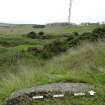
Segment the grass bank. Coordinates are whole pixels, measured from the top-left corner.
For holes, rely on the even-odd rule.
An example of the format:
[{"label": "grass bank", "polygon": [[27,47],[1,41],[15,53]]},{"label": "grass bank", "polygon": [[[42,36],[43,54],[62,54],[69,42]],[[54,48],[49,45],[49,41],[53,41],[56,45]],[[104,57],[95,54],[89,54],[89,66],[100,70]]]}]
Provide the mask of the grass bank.
[{"label": "grass bank", "polygon": [[62,82],[60,81],[67,82],[84,82],[92,84],[96,86],[97,96],[93,98],[84,98],[80,97],[80,98],[69,97],[65,97],[65,99],[61,100],[50,100],[36,103],[39,105],[84,105],[104,105],[105,103],[105,98],[104,100],[105,93],[104,95],[105,85],[105,42],[101,40],[96,43],[84,43],[80,46],[77,48],[71,49],[65,53],[56,57],[54,57],[50,60],[46,61],[47,62],[43,65],[37,66],[33,64],[35,63],[32,64],[28,61],[23,60],[19,62],[18,63],[18,72],[16,73],[11,72],[7,70],[6,75],[5,73],[1,76],[0,87],[0,104],[2,105],[3,102],[10,96],[12,92],[22,89],[44,84],[55,82]]}]

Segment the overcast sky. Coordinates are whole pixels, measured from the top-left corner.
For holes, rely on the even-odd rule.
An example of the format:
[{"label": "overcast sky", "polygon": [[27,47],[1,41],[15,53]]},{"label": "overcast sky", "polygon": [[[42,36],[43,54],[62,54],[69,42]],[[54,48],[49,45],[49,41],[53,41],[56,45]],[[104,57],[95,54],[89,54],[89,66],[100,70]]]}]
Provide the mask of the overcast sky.
[{"label": "overcast sky", "polygon": [[[0,22],[11,23],[25,23],[42,24],[56,22],[67,22],[68,17],[68,13],[69,3],[70,0],[0,0]],[[73,0],[72,13],[72,22],[78,23],[83,22],[90,22],[105,21],[105,0]]]}]

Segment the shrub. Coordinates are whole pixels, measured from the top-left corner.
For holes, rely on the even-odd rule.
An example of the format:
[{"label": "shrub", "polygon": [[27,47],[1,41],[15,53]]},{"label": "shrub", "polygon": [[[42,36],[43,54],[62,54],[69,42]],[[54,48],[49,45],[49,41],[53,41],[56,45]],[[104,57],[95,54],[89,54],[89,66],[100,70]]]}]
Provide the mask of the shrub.
[{"label": "shrub", "polygon": [[[66,39],[65,39],[61,41],[57,40],[51,43],[44,46],[41,50],[35,49],[34,50],[34,54],[38,54],[42,56],[44,58],[49,58],[51,57],[59,54],[66,51],[67,50],[72,47],[76,47],[81,44],[79,43],[82,41],[88,40],[86,41],[96,41],[97,39],[105,37],[105,28],[97,28],[92,31],[94,32],[85,32],[80,35],[79,34],[75,32]],[[41,34],[44,32],[40,32],[40,34],[43,36],[40,36],[40,38],[44,36],[44,35]]]},{"label": "shrub", "polygon": [[66,41],[68,42],[69,41],[73,40],[75,36],[74,35],[70,35],[67,39]]},{"label": "shrub", "polygon": [[39,35],[44,35],[44,31],[43,33],[42,31],[37,34]]},{"label": "shrub", "polygon": [[55,42],[45,45],[43,49],[40,53],[41,54],[43,58],[49,58],[53,56],[57,55],[62,52],[65,52],[67,48],[67,46],[63,43],[65,42],[57,41],[53,41]]},{"label": "shrub", "polygon": [[37,34],[36,33],[32,31],[33,32],[28,33],[27,36],[29,38],[35,39],[37,36]]},{"label": "shrub", "polygon": [[94,35],[90,32],[86,32],[82,34],[81,34],[79,38],[81,40],[91,40],[95,39]]},{"label": "shrub", "polygon": [[45,28],[45,25],[34,25],[31,27],[36,28]]},{"label": "shrub", "polygon": [[105,28],[103,26],[102,28],[98,28],[94,29],[92,33],[96,36],[94,37],[101,38],[105,37]]},{"label": "shrub", "polygon": [[93,30],[93,33],[100,33],[98,34],[102,33],[105,33],[105,31],[104,27],[102,28],[97,28]]},{"label": "shrub", "polygon": [[80,39],[79,34],[75,32],[73,35],[69,36],[65,42],[66,43],[67,43],[69,47],[74,47],[78,45],[79,45],[80,41]]},{"label": "shrub", "polygon": [[79,36],[79,33],[77,32],[73,32],[74,36]]}]

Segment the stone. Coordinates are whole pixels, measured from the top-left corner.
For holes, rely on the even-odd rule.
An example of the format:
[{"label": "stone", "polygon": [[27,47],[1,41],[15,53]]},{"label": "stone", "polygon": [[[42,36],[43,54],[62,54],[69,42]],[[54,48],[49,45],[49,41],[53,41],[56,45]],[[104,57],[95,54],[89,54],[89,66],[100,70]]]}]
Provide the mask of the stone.
[{"label": "stone", "polygon": [[[89,91],[92,86],[86,83],[53,83],[51,84],[45,85],[31,88],[29,89],[25,89],[14,93],[9,97],[7,102],[6,105],[31,105],[33,100],[37,97],[35,96],[41,96],[40,98],[44,97],[43,98],[59,97],[63,97],[63,95],[67,94],[65,93],[70,94],[79,93],[84,92],[88,90]],[[92,95],[92,92],[91,93]]]}]

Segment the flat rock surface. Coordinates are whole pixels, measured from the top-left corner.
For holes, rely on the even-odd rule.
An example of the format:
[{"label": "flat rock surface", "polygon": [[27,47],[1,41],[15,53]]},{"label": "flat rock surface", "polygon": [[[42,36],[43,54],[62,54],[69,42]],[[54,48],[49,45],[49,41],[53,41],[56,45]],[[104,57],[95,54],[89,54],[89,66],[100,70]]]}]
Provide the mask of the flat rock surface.
[{"label": "flat rock surface", "polygon": [[82,92],[90,90],[92,87],[92,86],[86,83],[53,83],[51,84],[46,85],[30,88],[31,89],[26,89],[13,93],[9,99],[8,100],[6,105],[15,105],[13,104],[18,105],[24,105],[20,103],[22,103],[21,100],[23,101],[23,100],[25,101],[23,102],[30,103],[26,105],[31,105],[32,97],[36,95],[43,95],[43,96],[47,94],[48,97],[50,92],[50,95],[54,93],[53,92],[67,93],[70,94],[78,92]]},{"label": "flat rock surface", "polygon": [[85,91],[91,88],[91,85],[84,83],[53,83],[51,84],[41,86],[35,87],[32,88],[19,91],[12,94],[11,98],[14,98],[25,94],[29,94],[34,92],[38,93],[39,92],[54,92],[52,91],[56,92],[54,91],[58,92],[56,91],[64,93],[66,92],[70,93],[81,92]]}]

